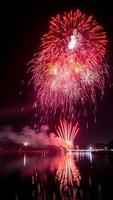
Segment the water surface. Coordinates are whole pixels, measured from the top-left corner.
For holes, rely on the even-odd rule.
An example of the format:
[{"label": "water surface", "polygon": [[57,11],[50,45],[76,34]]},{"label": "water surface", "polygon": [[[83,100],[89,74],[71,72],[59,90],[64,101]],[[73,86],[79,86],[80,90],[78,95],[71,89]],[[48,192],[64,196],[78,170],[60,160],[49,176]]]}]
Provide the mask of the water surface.
[{"label": "water surface", "polygon": [[24,154],[25,155],[17,154],[18,155],[10,154],[0,154],[0,200],[36,200],[70,200],[106,200],[113,199],[113,157],[104,155],[93,155],[90,153],[70,153],[72,154],[66,153],[68,154],[63,154],[54,156],[50,156],[43,154],[31,156]]}]

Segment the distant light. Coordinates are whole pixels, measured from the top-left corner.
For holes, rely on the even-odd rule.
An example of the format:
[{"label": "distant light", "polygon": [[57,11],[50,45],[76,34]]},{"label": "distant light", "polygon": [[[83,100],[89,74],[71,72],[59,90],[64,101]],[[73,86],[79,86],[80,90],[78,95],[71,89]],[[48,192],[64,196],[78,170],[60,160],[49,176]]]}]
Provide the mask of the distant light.
[{"label": "distant light", "polygon": [[105,151],[107,151],[107,146],[105,146]]},{"label": "distant light", "polygon": [[89,151],[92,151],[94,149],[91,147],[89,147]]},{"label": "distant light", "polygon": [[24,144],[23,142],[24,146],[28,146],[28,142],[24,142]]}]

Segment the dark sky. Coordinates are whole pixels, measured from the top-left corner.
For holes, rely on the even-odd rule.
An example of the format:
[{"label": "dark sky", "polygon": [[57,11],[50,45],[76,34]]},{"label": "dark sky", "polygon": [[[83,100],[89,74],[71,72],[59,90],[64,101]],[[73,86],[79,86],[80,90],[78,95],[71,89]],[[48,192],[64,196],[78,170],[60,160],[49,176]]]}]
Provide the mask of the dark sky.
[{"label": "dark sky", "polygon": [[[40,38],[47,30],[50,17],[65,11],[75,10],[78,8],[84,12],[88,14],[92,14],[96,18],[97,22],[103,25],[105,31],[106,31],[109,43],[108,44],[108,61],[110,68],[110,82],[113,82],[113,58],[112,54],[113,50],[113,9],[112,4],[110,0],[106,1],[92,0],[76,0],[70,1],[40,0],[35,1],[24,1],[24,3],[20,1],[10,2],[5,1],[3,5],[1,5],[1,18],[0,28],[1,36],[1,43],[0,48],[1,46],[0,71],[1,69],[0,78],[0,125],[7,124],[18,125],[19,123],[23,124],[33,120],[31,116],[32,110],[32,103],[34,99],[34,95],[32,86],[28,87],[27,85],[29,77],[26,73],[27,69],[28,69],[27,64],[32,57],[35,52],[37,52],[39,46]],[[113,138],[113,88],[109,88],[108,85],[105,90],[105,98],[101,101],[98,100],[96,118],[97,116],[97,123],[90,122],[88,131],[84,130],[84,126],[81,125],[81,131],[78,137],[79,141],[90,142],[102,141],[106,142]],[[22,104],[26,104],[27,110],[28,110],[26,116],[25,114],[21,115],[20,110]],[[19,91],[22,89],[23,94],[19,97]],[[25,84],[20,83],[23,79]]]}]

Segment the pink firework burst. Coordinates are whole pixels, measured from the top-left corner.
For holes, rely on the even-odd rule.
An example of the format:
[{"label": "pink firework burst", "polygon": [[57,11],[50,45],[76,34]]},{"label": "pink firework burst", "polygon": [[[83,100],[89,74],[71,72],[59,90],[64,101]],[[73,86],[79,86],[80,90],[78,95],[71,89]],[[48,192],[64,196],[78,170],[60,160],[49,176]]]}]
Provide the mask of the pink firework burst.
[{"label": "pink firework burst", "polygon": [[76,136],[79,131],[78,121],[74,126],[72,123],[73,122],[68,122],[65,120],[60,120],[60,123],[58,127],[57,128],[56,132],[59,137],[61,140],[61,146],[62,146],[67,150],[73,149],[74,144],[73,143]]},{"label": "pink firework burst", "polygon": [[99,89],[101,94],[103,94],[104,88],[105,78],[108,73],[107,70],[107,66],[105,63],[105,59],[107,40],[106,35],[102,28],[93,18],[93,16],[87,16],[79,10],[75,12],[72,11],[68,13],[65,12],[63,15],[58,15],[55,17],[51,17],[50,24],[48,33],[44,34],[41,40],[41,49],[39,53],[35,55],[31,62],[32,66],[32,70],[35,92],[36,90],[37,100],[39,105],[44,113],[48,115],[50,112],[55,114],[59,107],[62,114],[64,115],[68,113],[72,118],[75,111],[75,107],[80,101],[83,106],[88,99],[95,104],[96,96],[96,89]]}]

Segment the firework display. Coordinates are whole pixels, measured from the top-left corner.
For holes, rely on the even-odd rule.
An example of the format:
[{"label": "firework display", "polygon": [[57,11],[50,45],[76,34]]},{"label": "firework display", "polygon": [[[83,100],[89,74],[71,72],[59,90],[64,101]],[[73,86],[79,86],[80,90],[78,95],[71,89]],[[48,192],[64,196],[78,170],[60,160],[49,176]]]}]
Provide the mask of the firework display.
[{"label": "firework display", "polygon": [[80,103],[83,105],[88,99],[95,104],[96,96],[96,89],[100,90],[100,94],[103,95],[104,91],[105,78],[108,73],[107,70],[107,66],[105,63],[105,59],[107,40],[106,35],[102,28],[93,18],[93,16],[88,16],[84,14],[79,10],[75,11],[76,12],[71,11],[62,15],[58,15],[51,18],[48,32],[42,36],[41,43],[40,52],[34,56],[34,57],[31,61],[34,86],[36,92],[38,104],[45,115],[47,114],[54,113],[54,115],[59,108],[60,112],[71,117],[75,111],[75,107]]},{"label": "firework display", "polygon": [[61,140],[61,146],[62,146],[67,150],[72,149],[73,147],[73,142],[79,130],[78,123],[78,121],[74,127],[71,121],[69,124],[66,120],[62,120],[64,121],[60,121],[60,123],[58,127],[57,128],[56,132],[57,134]]}]

